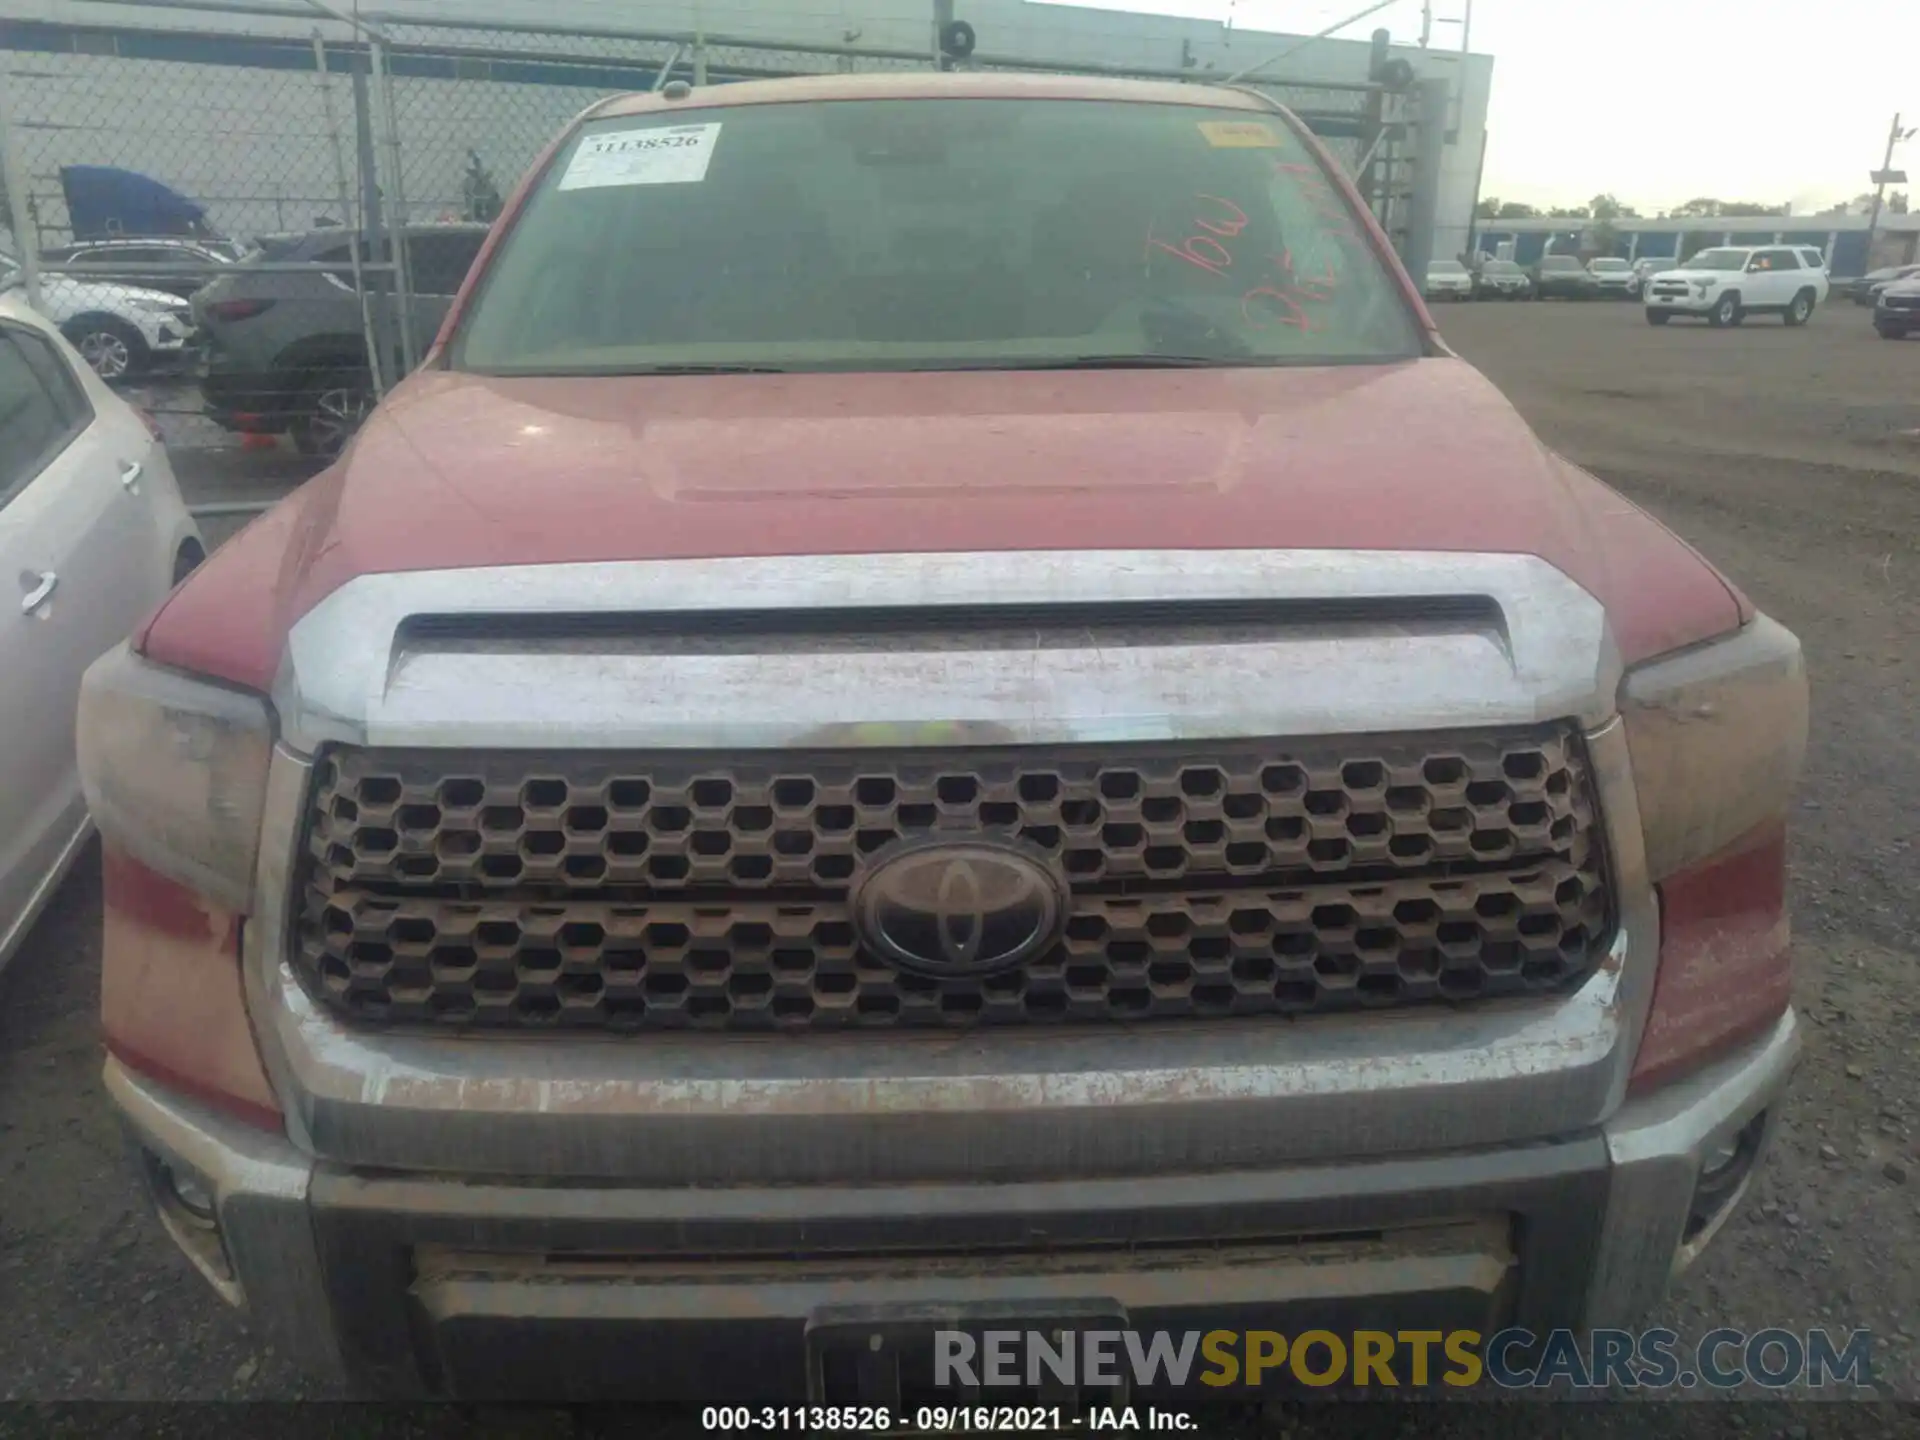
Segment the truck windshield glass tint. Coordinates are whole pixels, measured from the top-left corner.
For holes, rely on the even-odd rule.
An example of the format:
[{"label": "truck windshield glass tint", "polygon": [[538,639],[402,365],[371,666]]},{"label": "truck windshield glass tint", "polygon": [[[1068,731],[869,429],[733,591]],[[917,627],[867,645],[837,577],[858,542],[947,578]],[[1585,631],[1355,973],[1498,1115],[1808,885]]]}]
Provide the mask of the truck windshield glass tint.
[{"label": "truck windshield glass tint", "polygon": [[1226,364],[1388,361],[1421,353],[1416,319],[1345,200],[1284,119],[1253,112],[1152,104],[965,99],[783,104],[646,113],[592,123],[560,153],[490,267],[451,354],[455,368],[498,374],[610,374],[709,368],[828,370],[1053,366],[1161,356]]}]

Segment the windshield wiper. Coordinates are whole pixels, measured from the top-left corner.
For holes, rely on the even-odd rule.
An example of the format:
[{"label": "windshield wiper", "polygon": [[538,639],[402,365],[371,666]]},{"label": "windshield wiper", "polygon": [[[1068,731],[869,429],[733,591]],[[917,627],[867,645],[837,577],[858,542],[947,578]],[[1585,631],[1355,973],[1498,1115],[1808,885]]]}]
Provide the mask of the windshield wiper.
[{"label": "windshield wiper", "polygon": [[643,367],[625,368],[607,373],[623,375],[651,376],[762,374],[790,373],[788,366],[745,362],[686,362]]},{"label": "windshield wiper", "polygon": [[1186,354],[1138,353],[1119,353],[1015,360],[985,368],[1004,369],[1146,369],[1169,368],[1229,368],[1258,362],[1239,355],[1210,356]]}]

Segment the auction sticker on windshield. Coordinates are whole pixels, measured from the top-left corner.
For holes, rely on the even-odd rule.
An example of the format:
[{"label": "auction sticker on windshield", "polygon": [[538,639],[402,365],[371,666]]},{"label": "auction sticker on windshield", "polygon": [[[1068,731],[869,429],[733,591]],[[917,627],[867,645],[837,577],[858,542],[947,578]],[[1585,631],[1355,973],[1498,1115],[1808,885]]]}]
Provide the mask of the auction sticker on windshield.
[{"label": "auction sticker on windshield", "polygon": [[703,182],[722,123],[713,123],[625,130],[588,136],[578,147],[558,187],[562,191],[611,187]]}]

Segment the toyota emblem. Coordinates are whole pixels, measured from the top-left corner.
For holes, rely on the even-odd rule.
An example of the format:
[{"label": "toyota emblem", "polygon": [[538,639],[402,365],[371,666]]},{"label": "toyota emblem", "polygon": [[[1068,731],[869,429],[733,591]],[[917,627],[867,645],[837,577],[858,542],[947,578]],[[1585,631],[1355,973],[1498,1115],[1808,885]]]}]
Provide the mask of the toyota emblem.
[{"label": "toyota emblem", "polygon": [[1041,854],[1008,840],[923,838],[877,853],[854,884],[849,900],[861,938],[869,950],[910,971],[935,978],[961,978],[987,975],[1014,968],[1057,940],[1067,910],[1065,881]]}]

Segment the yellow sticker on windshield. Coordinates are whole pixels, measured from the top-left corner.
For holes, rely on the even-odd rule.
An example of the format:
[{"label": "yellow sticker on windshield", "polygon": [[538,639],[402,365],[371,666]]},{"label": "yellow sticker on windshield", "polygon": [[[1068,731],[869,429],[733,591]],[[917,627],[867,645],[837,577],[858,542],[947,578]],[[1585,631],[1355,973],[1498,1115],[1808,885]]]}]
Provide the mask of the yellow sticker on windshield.
[{"label": "yellow sticker on windshield", "polygon": [[1279,134],[1268,124],[1256,121],[1240,122],[1214,122],[1198,122],[1200,130],[1210,145],[1216,148],[1281,148],[1283,143]]}]

